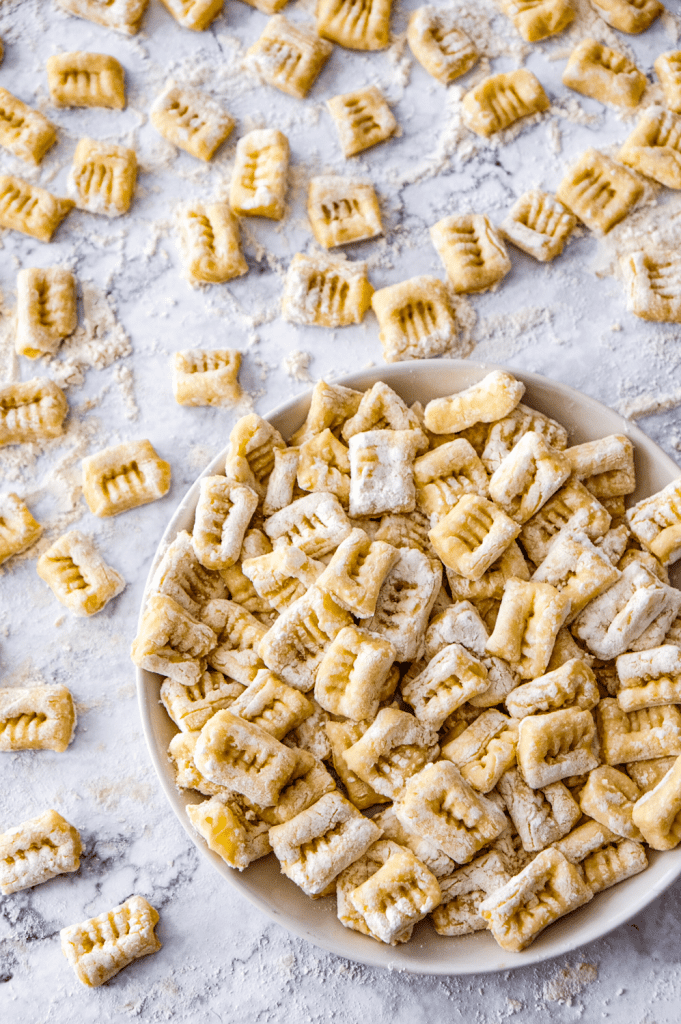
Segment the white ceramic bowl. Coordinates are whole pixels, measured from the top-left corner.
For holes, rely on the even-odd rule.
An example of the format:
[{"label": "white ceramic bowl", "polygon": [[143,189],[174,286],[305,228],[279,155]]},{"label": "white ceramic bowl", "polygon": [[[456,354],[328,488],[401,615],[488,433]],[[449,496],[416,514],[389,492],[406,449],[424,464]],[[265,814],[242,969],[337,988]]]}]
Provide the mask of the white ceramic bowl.
[{"label": "white ceramic bowl", "polygon": [[[651,852],[649,869],[595,897],[591,902],[548,928],[526,951],[516,954],[503,951],[486,931],[459,938],[438,937],[427,920],[416,926],[412,941],[394,948],[344,928],[336,918],[334,897],[311,901],[297,886],[281,874],[273,853],[240,873],[229,868],[192,829],[185,807],[202,799],[198,794],[177,790],[166,750],[176,729],[159,700],[161,677],[140,669],[137,674],[139,702],[144,730],[150,753],[168,801],[197,848],[239,892],[286,929],[335,954],[370,965],[426,974],[466,974],[498,971],[531,964],[568,952],[603,935],[643,909],[681,874],[681,849],[662,854]],[[656,492],[681,474],[675,463],[634,425],[609,408],[563,384],[536,375],[512,371],[527,386],[523,401],[568,427],[571,445],[615,433],[629,434],[635,446],[637,477],[636,500]],[[469,386],[497,367],[452,360],[427,360],[375,368],[335,381],[363,391],[379,380],[389,383],[409,404],[451,394]],[[198,479],[186,494],[166,529],[152,566],[147,586],[164,550],[180,531],[192,529],[199,488]],[[310,402],[308,393],[278,406],[267,418],[287,438],[302,424]],[[203,476],[223,471],[226,448],[204,471]]]}]

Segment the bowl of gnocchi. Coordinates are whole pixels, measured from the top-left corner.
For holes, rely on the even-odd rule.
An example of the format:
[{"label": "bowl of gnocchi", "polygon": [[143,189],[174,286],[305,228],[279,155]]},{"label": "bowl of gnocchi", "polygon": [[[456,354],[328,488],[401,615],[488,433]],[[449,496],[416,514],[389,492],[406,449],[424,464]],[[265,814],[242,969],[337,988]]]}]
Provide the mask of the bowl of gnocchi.
[{"label": "bowl of gnocchi", "polygon": [[234,424],[229,443],[190,488],[169,523],[150,572],[133,650],[144,731],[164,793],[195,845],[242,895],[291,932],[350,960],[424,974],[463,974],[506,970],[562,954],[601,936],[645,907],[681,874],[681,593],[674,584],[674,563],[681,555],[681,484],[678,466],[639,429],[584,393],[537,375],[463,361],[425,360],[374,368],[314,388],[263,417],[251,413]]}]

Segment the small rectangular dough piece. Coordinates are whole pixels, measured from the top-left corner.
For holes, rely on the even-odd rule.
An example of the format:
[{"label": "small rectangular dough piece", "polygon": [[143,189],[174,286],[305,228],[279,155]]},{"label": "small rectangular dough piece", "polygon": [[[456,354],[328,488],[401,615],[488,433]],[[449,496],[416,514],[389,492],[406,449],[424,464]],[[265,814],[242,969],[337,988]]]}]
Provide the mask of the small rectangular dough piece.
[{"label": "small rectangular dough piece", "polygon": [[254,129],[237,142],[235,165],[230,186],[230,206],[239,216],[261,216],[280,221],[285,215],[289,156],[289,143],[285,134],[273,129]]},{"label": "small rectangular dough piece", "polygon": [[647,84],[646,76],[624,55],[591,38],[585,38],[577,45],[570,56],[562,78],[563,84],[580,93],[605,103],[628,109],[638,106]]},{"label": "small rectangular dough piece", "polygon": [[307,204],[307,212],[316,240],[326,249],[341,245],[373,238],[383,232],[379,204],[373,184],[367,180],[346,177],[338,175],[322,175],[310,179]]},{"label": "small rectangular dough piece", "polygon": [[501,223],[499,229],[502,236],[526,253],[541,262],[548,262],[560,255],[576,224],[576,220],[573,214],[551,194],[538,190],[530,190],[519,198]]},{"label": "small rectangular dough piece", "polygon": [[596,719],[603,760],[608,765],[627,764],[632,761],[645,761],[672,756],[681,755],[681,714],[675,705],[647,708],[627,713],[621,709],[615,698],[603,698],[596,709]]},{"label": "small rectangular dough piece", "polygon": [[156,130],[166,139],[198,159],[208,162],[230,134],[234,126],[234,118],[208,94],[198,89],[179,85],[171,80],[152,105],[149,116]]},{"label": "small rectangular dough piece", "polygon": [[563,179],[557,190],[557,198],[594,232],[601,235],[606,234],[630,212],[643,195],[643,186],[630,170],[603,153],[590,148],[582,156]]},{"label": "small rectangular dough piece", "polygon": [[17,177],[9,175],[0,175],[0,227],[16,230],[44,242],[49,242],[61,222],[75,205],[71,199],[58,198],[48,191]]},{"label": "small rectangular dough piece", "polygon": [[669,644],[642,651],[622,654],[617,658],[616,665],[619,683],[617,698],[620,707],[627,712],[640,710],[647,707],[681,703],[681,649],[675,645]]},{"label": "small rectangular dough piece", "polygon": [[248,265],[242,252],[238,221],[227,202],[204,203],[194,200],[178,205],[175,213],[184,273],[190,284],[223,283],[248,272]]},{"label": "small rectangular dough piece", "polygon": [[125,588],[126,582],[119,573],[107,564],[90,537],[76,530],[71,530],[57,538],[39,557],[36,567],[39,576],[48,584],[59,601],[76,615],[88,617],[102,610],[108,602]]},{"label": "small rectangular dough piece", "polygon": [[430,227],[430,236],[447,272],[451,286],[456,293],[482,292],[494,287],[511,271],[511,264],[503,239],[486,216],[477,214],[447,216]]},{"label": "small rectangular dough piece", "polygon": [[551,104],[541,84],[533,73],[526,69],[518,69],[511,72],[493,75],[486,78],[464,96],[462,102],[464,123],[480,136],[487,137],[508,127],[521,118],[545,111]]},{"label": "small rectangular dough piece", "polygon": [[110,55],[90,52],[76,51],[51,55],[46,62],[46,67],[51,103],[57,107],[97,107],[124,110],[126,105],[124,69],[117,59]]},{"label": "small rectangular dough piece", "polygon": [[62,390],[54,382],[47,378],[35,378],[28,381],[0,385],[0,446],[37,441],[60,436],[64,431],[63,423],[69,408],[67,400]]},{"label": "small rectangular dough piece", "polygon": [[427,72],[443,84],[447,85],[464,74],[474,66],[480,58],[477,48],[470,38],[458,25],[457,12],[428,5],[417,8],[410,16],[407,31],[407,39],[412,53]]},{"label": "small rectangular dough piece", "polygon": [[344,157],[348,158],[389,138],[398,128],[397,122],[381,90],[376,86],[368,86],[352,92],[336,96],[327,101],[327,107],[335,123]]},{"label": "small rectangular dough piece", "polygon": [[681,50],[664,52],[656,58],[653,65],[661,84],[667,106],[674,113],[681,114]]},{"label": "small rectangular dough piece", "polygon": [[629,527],[641,544],[665,565],[674,564],[681,556],[681,480],[674,480],[663,489],[640,501],[627,511],[626,515]]},{"label": "small rectangular dough piece", "polygon": [[6,896],[18,891],[38,885],[60,874],[77,871],[80,865],[79,857],[82,852],[82,845],[78,831],[55,810],[49,810],[34,818],[23,822],[0,835],[0,892]]},{"label": "small rectangular dough piece", "polygon": [[379,321],[380,332],[379,336],[386,361],[391,362],[419,358],[429,358],[443,354],[457,338],[457,325],[450,295],[446,285],[436,277],[419,276],[373,292],[372,307]]},{"label": "small rectangular dough piece", "polygon": [[104,3],[100,0],[55,0],[57,6],[68,13],[122,33],[128,35],[134,35],[139,31],[143,15],[150,0],[108,0]]},{"label": "small rectangular dough piece", "polygon": [[57,128],[40,113],[21,101],[6,89],[0,87],[0,145],[17,157],[35,165],[39,164],[47,151],[57,140]]},{"label": "small rectangular dough piece", "polygon": [[79,981],[88,987],[100,986],[136,959],[160,950],[161,944],[153,930],[159,919],[158,913],[143,897],[133,895],[122,904],[105,913],[78,924],[61,929],[60,935],[62,951],[74,970]]},{"label": "small rectangular dough piece", "polygon": [[242,397],[242,391],[238,381],[238,374],[241,362],[241,352],[233,349],[186,349],[174,352],[172,363],[172,381],[173,393],[178,404],[190,406],[219,406],[230,407],[236,405]]},{"label": "small rectangular dough piece", "polygon": [[338,327],[361,323],[370,305],[373,289],[368,280],[366,262],[348,261],[321,254],[307,255],[299,253],[294,256],[287,272],[282,299],[282,316],[291,323],[329,327]]},{"label": "small rectangular dough piece", "polygon": [[67,190],[79,209],[109,217],[118,217],[128,212],[132,201],[137,176],[137,162],[135,150],[86,138],[81,138],[77,145],[67,183]]},{"label": "small rectangular dough piece", "polygon": [[171,480],[170,464],[160,458],[148,440],[126,442],[107,448],[83,459],[83,494],[91,512],[100,517],[108,517],[161,498],[168,492]]},{"label": "small rectangular dough piece", "polygon": [[627,309],[639,317],[648,321],[681,323],[681,261],[674,250],[658,251],[644,249],[621,257],[620,263],[626,287]]},{"label": "small rectangular dough piece", "polygon": [[224,0],[161,0],[165,7],[178,23],[184,27],[196,31],[205,31],[211,23],[222,11]]},{"label": "small rectangular dough piece", "polygon": [[525,717],[520,722],[517,752],[518,764],[528,785],[533,789],[542,788],[571,776],[585,774],[596,768],[599,762],[593,751],[596,729],[593,717],[590,711],[573,707]]},{"label": "small rectangular dough piece", "polygon": [[517,406],[525,391],[525,386],[506,371],[494,370],[489,373],[478,382],[463,390],[450,396],[431,400],[425,407],[424,416],[425,427],[436,434],[457,434],[479,423],[492,423],[509,415]]},{"label": "small rectangular dough piece", "polygon": [[17,326],[15,346],[17,353],[33,359],[45,354],[50,355],[55,354],[62,340],[74,332],[77,326],[77,312],[76,279],[72,272],[59,267],[45,268],[28,268],[20,270],[17,275]]},{"label": "small rectangular dough piece", "polygon": [[620,161],[641,173],[673,189],[681,189],[681,117],[661,106],[653,105],[644,111],[635,129],[625,142],[618,155]]},{"label": "small rectangular dough piece", "polygon": [[538,42],[546,38],[561,33],[573,20],[576,12],[570,0],[499,0],[501,8],[513,23],[521,36],[527,42]]},{"label": "small rectangular dough piece", "polygon": [[304,99],[327,61],[333,49],[332,43],[319,38],[316,33],[305,27],[294,24],[280,14],[276,14],[272,4],[272,15],[260,37],[247,51],[247,59],[266,83],[298,99]]},{"label": "small rectangular dough piece", "polygon": [[390,17],[392,0],[368,0],[359,11],[354,0],[318,0],[316,11],[316,28],[319,35],[348,49],[367,51],[374,51],[386,48],[390,41]]},{"label": "small rectangular dough piece", "polygon": [[0,690],[0,751],[36,749],[48,749],[63,753],[72,740],[75,731],[76,715],[72,695],[66,687],[59,685],[22,688],[14,687]]},{"label": "small rectangular dough piece", "polygon": [[592,5],[607,24],[620,31],[632,34],[638,34],[648,29],[654,20],[665,11],[664,5],[658,0],[591,0]]},{"label": "small rectangular dough piece", "polygon": [[13,492],[0,495],[0,566],[12,556],[29,548],[38,538],[42,534],[43,528],[33,517],[25,503]]}]

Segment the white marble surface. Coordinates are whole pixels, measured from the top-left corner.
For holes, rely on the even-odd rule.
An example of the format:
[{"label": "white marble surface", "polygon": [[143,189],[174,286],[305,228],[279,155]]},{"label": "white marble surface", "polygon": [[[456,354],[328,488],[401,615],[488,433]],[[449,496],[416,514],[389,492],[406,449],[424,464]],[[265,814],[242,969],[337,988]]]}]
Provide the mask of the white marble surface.
[{"label": "white marble surface", "polygon": [[[276,314],[282,273],[294,252],[312,248],[304,213],[306,179],[323,170],[346,171],[323,100],[365,82],[383,84],[402,130],[401,137],[366,153],[348,172],[371,177],[382,199],[387,239],[351,247],[349,257],[367,259],[376,288],[422,272],[445,276],[427,236],[427,226],[449,211],[477,210],[499,221],[512,200],[529,186],[556,187],[568,161],[589,145],[617,146],[631,126],[593,100],[575,100],[560,83],[560,51],[590,30],[610,41],[618,38],[583,12],[572,36],[534,48],[527,62],[545,85],[554,104],[549,114],[507,142],[481,145],[469,160],[470,135],[458,127],[458,89],[443,90],[402,52],[404,28],[413,0],[398,5],[392,23],[397,41],[387,54],[350,54],[338,48],[304,105],[258,85],[239,70],[239,46],[251,44],[265,25],[265,16],[235,0],[207,34],[185,32],[152,0],[141,35],[130,39],[55,11],[48,0],[5,0],[0,6],[0,35],[6,44],[0,84],[46,112],[61,127],[59,143],[31,178],[63,195],[71,155],[81,134],[134,144],[142,169],[133,210],[118,222],[73,212],[50,246],[4,232],[0,252],[0,285],[5,296],[0,361],[2,377],[27,379],[38,372],[72,382],[67,390],[72,411],[66,436],[40,449],[0,451],[0,486],[24,496],[51,539],[72,523],[95,536],[103,554],[128,580],[127,590],[91,622],[65,615],[35,572],[35,551],[8,564],[0,574],[0,686],[56,681],[70,686],[80,706],[78,732],[68,752],[2,754],[0,829],[54,806],[80,829],[87,848],[80,872],[0,900],[0,1019],[7,1022],[164,1020],[279,1021],[474,1022],[609,1019],[620,1024],[670,1024],[679,1020],[678,950],[681,942],[681,883],[612,935],[559,960],[497,976],[430,978],[379,972],[337,959],[291,937],[237,896],[198,854],[165,804],[143,743],[128,652],[147,571],[165,524],[188,485],[227,438],[235,413],[177,407],[170,392],[169,354],[179,347],[229,345],[244,350],[242,380],[262,413],[309,386],[288,376],[282,361],[293,351],[309,353],[312,380],[382,361],[373,315],[357,328],[334,332],[286,326]],[[583,234],[557,263],[544,268],[514,250],[512,273],[497,293],[472,299],[478,321],[466,353],[560,379],[618,408],[681,394],[678,327],[643,324],[625,311],[621,282],[594,272],[607,267],[614,250]],[[176,198],[225,194],[237,137],[261,122],[288,132],[292,145],[293,181],[290,216],[279,226],[255,222],[244,227],[250,274],[228,285],[195,292],[182,280],[171,225]],[[103,334],[104,350],[116,343],[119,359],[92,358],[97,338],[41,367],[10,357],[16,268],[56,264],[71,266],[100,304],[104,295],[130,341],[129,354],[120,330]],[[147,896],[160,912],[161,952],[129,968],[101,990],[83,990],[59,950],[59,928],[107,909],[134,892]],[[80,457],[110,442],[147,436],[173,467],[173,488],[163,500],[107,522],[93,519],[78,494]],[[153,96],[170,74],[211,90],[237,118],[237,131],[209,168],[166,146],[146,120]],[[49,53],[75,48],[115,54],[127,69],[130,105],[126,112],[51,110],[43,67]],[[679,3],[666,0],[670,16],[641,37],[625,39],[647,73],[657,53],[674,47]],[[524,52],[508,23],[497,17],[489,38],[494,70],[516,67]],[[681,438],[676,407],[640,423],[674,457]],[[492,0],[465,0],[481,26],[494,9]],[[310,3],[300,0],[286,8],[293,20],[310,20]],[[0,172],[25,173],[18,160],[2,153]]]}]

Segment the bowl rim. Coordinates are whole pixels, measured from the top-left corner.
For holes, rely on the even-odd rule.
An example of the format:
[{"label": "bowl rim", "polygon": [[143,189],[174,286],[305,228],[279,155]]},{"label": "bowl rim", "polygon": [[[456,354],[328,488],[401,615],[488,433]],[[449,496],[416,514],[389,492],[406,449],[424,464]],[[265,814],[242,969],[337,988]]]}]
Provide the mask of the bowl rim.
[{"label": "bowl rim", "polygon": [[[563,924],[589,907],[589,904],[553,924],[551,944],[540,943],[543,934],[522,954],[508,954],[498,946],[498,953],[489,960],[487,947],[473,964],[451,964],[445,955],[442,960],[429,958],[426,965],[405,958],[403,953],[412,943],[402,947],[387,947],[355,932],[343,930],[339,940],[330,940],[307,921],[299,919],[273,905],[268,899],[243,882],[243,876],[225,863],[193,829],[185,809],[188,803],[199,802],[200,794],[176,787],[166,751],[159,749],[154,734],[151,710],[161,701],[148,699],[149,681],[162,678],[138,667],[136,673],[138,704],[146,744],[163,792],[190,840],[239,893],[271,919],[292,933],[331,953],[365,965],[423,975],[469,975],[494,973],[533,965],[572,951],[607,934],[641,911],[681,875],[681,847],[676,858],[668,857],[669,867],[640,899],[627,902],[610,915],[588,916],[575,930]],[[609,407],[569,385],[539,374],[495,364],[456,359],[431,359],[375,366],[328,380],[330,384],[366,390],[379,380],[384,380],[399,393],[399,385],[413,375],[417,377],[435,368],[446,381],[450,373],[470,378],[470,384],[494,370],[506,370],[523,383],[541,391],[557,391],[564,398],[596,414],[620,417],[622,430],[635,443],[635,451],[652,453],[663,474],[675,480],[681,473],[676,463],[636,425]],[[200,479],[213,474],[224,464],[227,444],[194,480],[176,507],[156,549],[146,580],[138,618],[138,628],[157,566],[170,543],[184,527],[177,524],[196,508]],[[271,422],[298,410],[301,425],[309,407],[312,385],[307,391],[282,402],[262,418]],[[489,932],[479,932],[458,938],[477,942]],[[310,904],[311,908],[329,901],[320,900]],[[657,859],[654,851],[648,851],[652,861]],[[349,950],[341,947],[356,945],[360,948]],[[456,393],[444,388],[443,395]],[[598,894],[601,899],[613,890]],[[558,938],[559,928],[566,934]]]}]

